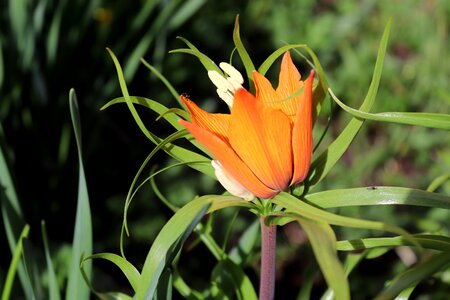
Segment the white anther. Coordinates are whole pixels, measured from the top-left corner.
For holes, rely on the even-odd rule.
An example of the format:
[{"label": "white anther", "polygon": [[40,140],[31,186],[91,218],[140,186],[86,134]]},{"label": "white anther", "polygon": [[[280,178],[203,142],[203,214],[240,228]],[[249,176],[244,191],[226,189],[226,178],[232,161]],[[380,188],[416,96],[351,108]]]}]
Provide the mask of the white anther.
[{"label": "white anther", "polygon": [[215,86],[220,90],[225,91],[223,92],[229,91],[227,90],[233,91],[234,88],[232,84],[226,80],[223,76],[216,71],[208,71],[208,76]]},{"label": "white anther", "polygon": [[244,83],[244,80],[240,72],[235,68],[231,65],[227,63],[223,62],[222,61],[219,65],[222,70],[237,82],[241,85]]},{"label": "white anther", "polygon": [[219,89],[216,90],[219,97],[231,108],[233,104],[234,97],[232,93],[231,95],[231,92],[227,91],[226,92]]},{"label": "white anther", "polygon": [[219,161],[215,160],[212,160],[211,163],[215,170],[215,174],[218,180],[225,189],[233,195],[244,199],[249,201],[254,199],[256,197],[235,179],[225,171]]},{"label": "white anther", "polygon": [[233,94],[237,89],[242,88],[242,86],[235,78],[229,77],[228,76],[227,81],[233,86],[234,90],[233,88]]}]

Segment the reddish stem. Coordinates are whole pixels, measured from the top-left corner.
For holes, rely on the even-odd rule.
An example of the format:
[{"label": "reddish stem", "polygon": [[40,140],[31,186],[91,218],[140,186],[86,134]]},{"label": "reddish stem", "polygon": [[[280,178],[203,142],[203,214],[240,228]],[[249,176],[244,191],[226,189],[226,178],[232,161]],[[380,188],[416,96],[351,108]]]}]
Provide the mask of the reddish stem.
[{"label": "reddish stem", "polygon": [[260,281],[259,300],[274,300],[275,282],[275,276],[276,268],[275,270],[276,258],[276,226],[267,226],[264,221],[264,217],[260,217],[261,233],[261,268]]}]

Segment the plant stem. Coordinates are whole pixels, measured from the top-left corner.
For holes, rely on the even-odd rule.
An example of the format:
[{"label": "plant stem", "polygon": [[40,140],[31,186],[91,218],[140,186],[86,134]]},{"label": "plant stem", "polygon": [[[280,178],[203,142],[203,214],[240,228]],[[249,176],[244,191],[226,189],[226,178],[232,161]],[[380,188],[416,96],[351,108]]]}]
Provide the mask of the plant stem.
[{"label": "plant stem", "polygon": [[275,278],[276,248],[276,226],[267,226],[265,223],[265,218],[260,216],[261,234],[261,266],[260,281],[259,300],[274,300],[275,282]]}]

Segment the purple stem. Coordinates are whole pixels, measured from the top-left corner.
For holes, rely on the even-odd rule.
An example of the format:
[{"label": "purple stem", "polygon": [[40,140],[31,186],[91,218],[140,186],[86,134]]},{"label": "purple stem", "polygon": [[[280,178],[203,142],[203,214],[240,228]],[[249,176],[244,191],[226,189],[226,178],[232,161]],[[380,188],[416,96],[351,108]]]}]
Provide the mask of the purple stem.
[{"label": "purple stem", "polygon": [[264,222],[264,217],[260,217],[261,233],[262,240],[261,241],[261,268],[260,281],[259,300],[274,300],[275,282],[275,274],[276,270],[275,266],[276,260],[276,226],[267,226]]}]

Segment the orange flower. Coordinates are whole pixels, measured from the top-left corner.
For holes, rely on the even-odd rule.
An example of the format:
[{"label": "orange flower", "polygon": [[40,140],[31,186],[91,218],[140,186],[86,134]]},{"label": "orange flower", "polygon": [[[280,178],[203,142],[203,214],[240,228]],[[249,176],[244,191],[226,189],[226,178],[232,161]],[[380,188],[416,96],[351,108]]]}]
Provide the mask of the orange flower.
[{"label": "orange flower", "polygon": [[256,88],[256,97],[243,88],[239,88],[235,91],[230,114],[211,114],[201,109],[194,103],[185,97],[181,96],[192,117],[192,122],[181,120],[179,121],[216,159],[213,163],[217,178],[230,193],[243,198],[251,199],[255,196],[263,199],[270,198],[291,185],[302,182],[308,173],[312,154],[312,86],[314,75],[314,70],[305,82],[301,81],[300,74],[292,61],[288,51],[283,58],[279,78],[279,84],[276,91],[266,78],[254,70],[253,77]]}]

